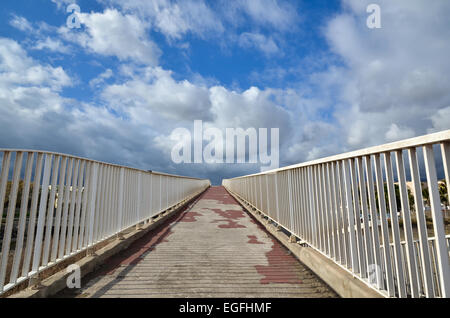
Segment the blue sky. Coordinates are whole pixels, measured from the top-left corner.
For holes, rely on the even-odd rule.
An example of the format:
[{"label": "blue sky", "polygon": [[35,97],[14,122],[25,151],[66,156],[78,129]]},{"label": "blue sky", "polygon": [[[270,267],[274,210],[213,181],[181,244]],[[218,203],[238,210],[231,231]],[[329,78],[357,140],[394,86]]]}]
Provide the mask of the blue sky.
[{"label": "blue sky", "polygon": [[[0,147],[52,150],[135,167],[210,178],[216,184],[223,178],[259,171],[259,165],[237,164],[176,164],[171,161],[171,132],[180,126],[192,130],[194,120],[203,120],[206,126],[222,129],[239,127],[280,128],[280,164],[285,165],[450,128],[450,62],[448,58],[450,47],[450,2],[443,0],[429,1],[419,0],[405,1],[326,0],[308,1],[253,0],[246,1],[160,0],[149,1],[129,0],[49,0],[27,1],[4,1],[0,13]],[[366,27],[367,5],[375,2],[381,6],[382,29],[370,29]],[[81,29],[67,28],[67,6],[72,3],[79,4]]]}]

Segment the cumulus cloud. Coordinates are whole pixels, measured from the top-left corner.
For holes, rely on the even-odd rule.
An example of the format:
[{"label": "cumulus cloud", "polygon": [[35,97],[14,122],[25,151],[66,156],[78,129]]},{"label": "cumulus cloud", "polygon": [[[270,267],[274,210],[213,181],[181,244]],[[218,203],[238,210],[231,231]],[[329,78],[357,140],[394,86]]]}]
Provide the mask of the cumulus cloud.
[{"label": "cumulus cloud", "polygon": [[134,120],[150,125],[158,125],[161,119],[183,122],[184,121],[192,121],[196,119],[211,120],[209,93],[206,87],[197,86],[186,80],[181,81],[177,81],[172,78],[172,73],[159,67],[149,67],[142,69],[132,70],[127,79],[122,84],[112,84],[106,87],[101,94],[103,99],[115,109],[124,113]]},{"label": "cumulus cloud", "polygon": [[55,68],[47,65],[41,65],[28,56],[26,52],[16,41],[5,38],[0,38],[0,82],[4,88],[14,85],[27,87],[32,85],[41,87],[47,87],[58,92],[62,87],[71,85],[71,80],[64,70],[60,67]]},{"label": "cumulus cloud", "polygon": [[151,1],[127,0],[103,0],[103,2],[120,6],[123,9],[139,16],[150,23],[156,29],[170,39],[179,39],[188,33],[192,33],[202,37],[209,35],[216,35],[225,31],[220,18],[210,7],[207,1],[182,0],[182,1],[161,0]]},{"label": "cumulus cloud", "polygon": [[115,56],[122,61],[128,61],[130,60],[150,65],[157,65],[161,52],[157,45],[148,37],[148,31],[149,25],[135,16],[134,15],[124,14],[115,9],[107,9],[101,13],[79,13],[79,19],[85,30],[81,32],[77,32],[77,30],[68,28],[64,26],[60,28],[59,32],[66,40],[74,42],[85,48],[91,52],[107,56]]}]

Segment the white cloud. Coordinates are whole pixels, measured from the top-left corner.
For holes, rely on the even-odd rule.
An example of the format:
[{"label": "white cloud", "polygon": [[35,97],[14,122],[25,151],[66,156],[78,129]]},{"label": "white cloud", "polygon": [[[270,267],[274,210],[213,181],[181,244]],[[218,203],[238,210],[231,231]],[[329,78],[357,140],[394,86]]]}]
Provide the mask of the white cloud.
[{"label": "white cloud", "polygon": [[109,56],[115,56],[120,60],[125,61],[129,60],[150,65],[157,65],[161,52],[157,45],[149,39],[147,32],[150,25],[133,15],[123,14],[115,9],[107,9],[102,13],[79,13],[80,21],[85,28],[81,31],[74,29],[70,29],[64,26],[60,28],[59,32],[66,40],[74,42],[94,53]]},{"label": "white cloud", "polygon": [[[30,138],[29,142],[36,141],[35,136],[39,135],[40,125],[36,125],[46,112],[59,112],[63,107],[65,99],[59,96],[59,92],[63,87],[71,85],[71,80],[61,67],[53,67],[46,65],[42,65],[31,58],[27,54],[19,44],[12,40],[4,38],[0,38],[0,119],[1,135],[13,140],[26,136]],[[35,127],[36,131],[32,132],[31,127]],[[16,128],[21,126],[20,133]],[[16,131],[17,133],[11,134],[11,131]],[[2,139],[4,144],[6,139]],[[21,141],[18,145],[22,145]]]},{"label": "white cloud", "polygon": [[179,39],[188,33],[192,33],[202,37],[209,35],[216,35],[225,31],[219,16],[210,8],[207,1],[181,0],[183,1],[159,0],[149,1],[127,0],[104,0],[104,2],[118,5],[124,9],[138,15],[145,20],[149,21],[153,27],[170,39]]},{"label": "white cloud", "polygon": [[154,68],[150,67],[144,69],[134,70],[128,70],[130,78],[125,81],[121,84],[113,84],[106,87],[102,93],[102,98],[106,101],[114,108],[126,113],[135,121],[144,123],[148,125],[158,125],[162,116],[165,120],[180,121],[192,121],[195,119],[202,119],[206,120],[211,119],[210,108],[209,93],[207,88],[194,85],[187,80],[179,81],[174,80],[170,71],[166,71],[159,67]]},{"label": "white cloud", "polygon": [[77,3],[77,1],[75,0],[50,0],[54,3],[55,3],[58,9],[63,9],[65,10],[68,5],[75,3]]},{"label": "white cloud", "polygon": [[278,30],[287,31],[295,29],[298,27],[299,16],[298,16],[297,11],[293,4],[286,1],[272,0],[253,0],[249,1],[245,0],[238,0],[230,2],[227,1],[225,7],[229,10],[228,15],[226,12],[227,17],[235,23],[241,24],[245,20],[239,17],[243,13],[250,17],[252,21],[260,26],[274,28]]},{"label": "white cloud", "polygon": [[278,53],[279,49],[277,45],[272,38],[264,36],[263,34],[255,33],[243,32],[239,37],[238,43],[241,47],[248,48],[255,48],[263,52],[267,55],[272,55]]},{"label": "white cloud", "polygon": [[[124,118],[143,127],[153,127],[156,134],[153,140],[155,149],[160,151],[169,162],[171,149],[175,142],[169,138],[173,129],[181,127],[192,130],[194,120],[202,120],[205,128],[211,127],[220,128],[224,133],[226,128],[280,128],[280,139],[283,146],[287,145],[293,128],[290,113],[274,102],[274,94],[282,94],[271,90],[260,90],[254,86],[243,92],[232,91],[222,86],[213,86],[209,87],[192,83],[186,80],[177,81],[172,77],[172,73],[159,67],[153,68],[136,69],[131,67],[125,67],[120,71],[129,78],[120,84],[112,84],[105,87],[101,95],[103,103],[112,108]],[[211,172],[223,169],[224,168],[216,165],[210,166],[204,168]],[[242,171],[242,166],[235,168]]]},{"label": "white cloud", "polygon": [[58,39],[54,39],[49,37],[47,37],[44,39],[38,40],[34,46],[33,45],[33,49],[40,50],[48,50],[52,52],[55,52],[62,53],[66,54],[70,52],[70,47],[62,43],[62,41]]},{"label": "white cloud", "polygon": [[11,85],[31,85],[50,88],[56,91],[60,90],[62,87],[71,85],[71,80],[64,70],[60,67],[55,68],[47,65],[41,65],[28,56],[25,50],[15,41],[5,38],[0,38],[0,83],[5,87]]},{"label": "white cloud", "polygon": [[9,22],[10,25],[22,31],[26,32],[30,32],[34,29],[33,28],[30,22],[25,18],[21,16],[13,15],[11,20]]},{"label": "white cloud", "polygon": [[90,81],[89,84],[92,87],[97,87],[101,85],[105,80],[111,78],[113,75],[113,71],[110,69],[108,69],[106,70],[98,76]]},{"label": "white cloud", "polygon": [[435,114],[434,113],[431,117],[432,123],[433,123],[432,128],[429,128],[428,131],[430,133],[445,130],[450,128],[450,106],[438,110]]},{"label": "white cloud", "polygon": [[394,123],[393,122],[386,133],[385,137],[387,141],[396,141],[409,138],[414,137],[414,132],[412,129],[403,127],[401,128],[396,124]]}]

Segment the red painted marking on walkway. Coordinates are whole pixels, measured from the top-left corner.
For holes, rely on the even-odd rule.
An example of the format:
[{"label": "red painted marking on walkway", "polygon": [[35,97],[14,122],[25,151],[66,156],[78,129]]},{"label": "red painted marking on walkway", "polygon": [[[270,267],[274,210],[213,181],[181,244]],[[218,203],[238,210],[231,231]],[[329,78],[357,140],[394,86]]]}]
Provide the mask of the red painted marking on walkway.
[{"label": "red painted marking on walkway", "polygon": [[239,224],[237,220],[246,216],[243,211],[233,210],[223,211],[219,209],[213,209],[211,210],[225,219],[223,219],[215,220],[210,223],[226,222],[229,224],[225,224],[219,225],[219,228],[246,228],[246,226]]},{"label": "red painted marking on walkway", "polygon": [[[266,255],[269,265],[265,266],[260,265],[256,265],[255,267],[258,273],[264,276],[266,276],[260,280],[260,284],[278,283],[297,284],[301,284],[302,282],[297,275],[297,260],[293,256],[288,254],[286,250],[274,239],[272,239],[273,244],[271,249]],[[287,266],[279,267],[275,266],[281,262],[282,262]]]},{"label": "red painted marking on walkway", "polygon": [[195,222],[198,220],[194,217],[198,216],[202,216],[203,215],[197,212],[186,212],[183,217],[178,221],[181,222]]},{"label": "red painted marking on walkway", "polygon": [[211,187],[207,192],[202,199],[215,200],[223,204],[237,204],[237,203],[234,198],[230,195],[228,193],[224,187],[220,186],[221,187]]},{"label": "red painted marking on walkway", "polygon": [[226,219],[222,219],[220,220],[215,220],[210,223],[228,222],[226,223],[228,224],[222,224],[217,227],[221,228],[229,229],[232,228],[246,228],[246,226],[239,224],[236,222],[232,220]]},{"label": "red painted marking on walkway", "polygon": [[265,244],[262,242],[258,241],[257,237],[254,235],[249,235],[247,236],[250,240],[246,243],[253,244]]}]

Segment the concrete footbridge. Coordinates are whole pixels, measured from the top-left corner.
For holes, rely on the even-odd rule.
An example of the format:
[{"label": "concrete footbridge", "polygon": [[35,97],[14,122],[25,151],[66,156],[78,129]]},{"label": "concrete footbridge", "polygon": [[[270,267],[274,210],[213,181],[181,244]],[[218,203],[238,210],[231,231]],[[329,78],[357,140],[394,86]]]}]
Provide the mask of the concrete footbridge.
[{"label": "concrete footbridge", "polygon": [[450,297],[449,230],[450,130],[255,174],[223,180],[222,186],[212,186],[208,180],[136,169],[58,153],[30,150],[0,149],[0,297],[117,298],[121,297],[178,298],[274,298],[389,297]]}]

